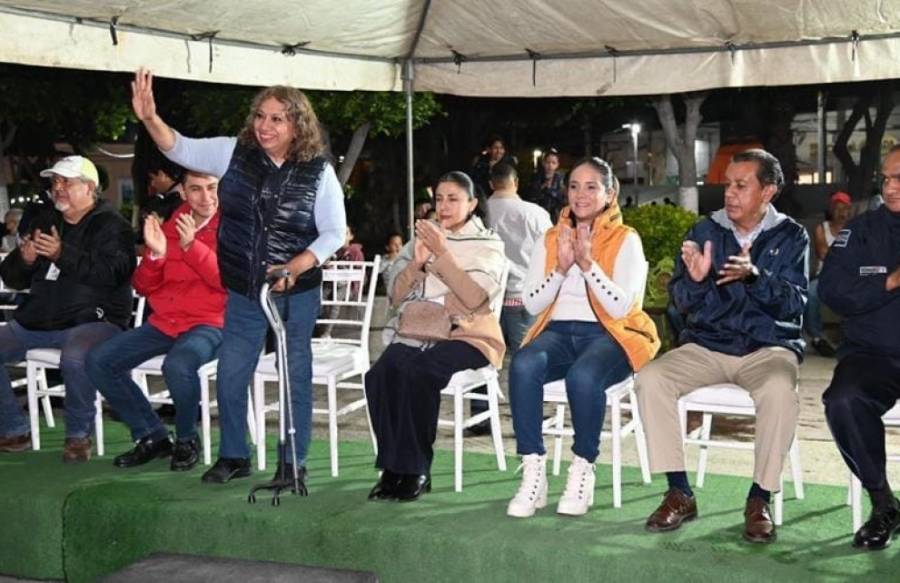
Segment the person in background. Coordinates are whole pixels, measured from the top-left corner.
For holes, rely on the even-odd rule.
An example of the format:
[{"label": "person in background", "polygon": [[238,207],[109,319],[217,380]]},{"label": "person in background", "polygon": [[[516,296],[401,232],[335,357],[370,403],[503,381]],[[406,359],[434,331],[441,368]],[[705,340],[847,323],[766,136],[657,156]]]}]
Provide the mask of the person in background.
[{"label": "person in background", "polygon": [[384,273],[388,271],[399,256],[399,254],[403,246],[403,240],[401,234],[395,232],[389,234],[385,241],[383,254],[380,268],[380,272]]},{"label": "person in background", "polygon": [[502,162],[515,167],[518,161],[512,156],[508,154],[505,142],[499,135],[493,135],[488,138],[485,146],[480,154],[476,159],[471,170],[471,177],[476,186],[476,195],[479,200],[479,207],[477,211],[484,212],[484,206],[486,202],[486,197],[491,193],[490,180],[490,172],[495,164]]},{"label": "person in background", "polygon": [[18,208],[13,208],[8,210],[4,218],[5,224],[5,231],[0,248],[0,253],[6,254],[14,250],[18,245],[18,227],[23,214],[23,210]]},{"label": "person in background", "polygon": [[825,258],[838,233],[843,229],[852,216],[852,200],[848,193],[838,191],[831,195],[826,220],[816,226],[813,237],[813,242],[816,260],[816,266],[810,280],[807,303],[804,315],[804,328],[811,340],[810,344],[821,356],[830,358],[836,356],[836,350],[829,340],[825,338],[818,289],[818,277],[821,272]]},{"label": "person in background", "polygon": [[160,223],[165,221],[184,203],[182,180],[185,171],[184,168],[157,153],[153,164],[148,172],[148,180],[151,192],[141,209],[141,226],[148,215],[154,214]]},{"label": "person in background", "polygon": [[530,189],[530,199],[540,205],[548,211],[552,222],[556,222],[560,211],[567,203],[563,174],[558,171],[560,165],[559,154],[557,150],[551,147],[542,154],[538,171],[534,175]]}]

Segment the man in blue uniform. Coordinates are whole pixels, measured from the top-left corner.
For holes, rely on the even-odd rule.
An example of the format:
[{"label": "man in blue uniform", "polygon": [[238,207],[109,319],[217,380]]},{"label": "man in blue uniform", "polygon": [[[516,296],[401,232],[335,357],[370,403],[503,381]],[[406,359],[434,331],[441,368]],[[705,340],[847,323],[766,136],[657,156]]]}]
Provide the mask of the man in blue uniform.
[{"label": "man in blue uniform", "polygon": [[892,492],[886,476],[885,432],[881,417],[894,406],[900,396],[900,147],[895,146],[888,153],[882,167],[884,205],[852,220],[837,236],[826,259],[820,278],[819,290],[822,301],[843,317],[843,343],[838,352],[839,360],[831,384],[823,396],[828,423],[838,447],[847,464],[868,492],[872,502],[872,511],[869,519],[854,536],[853,546],[877,550],[889,546],[893,534],[900,528],[900,504]]}]

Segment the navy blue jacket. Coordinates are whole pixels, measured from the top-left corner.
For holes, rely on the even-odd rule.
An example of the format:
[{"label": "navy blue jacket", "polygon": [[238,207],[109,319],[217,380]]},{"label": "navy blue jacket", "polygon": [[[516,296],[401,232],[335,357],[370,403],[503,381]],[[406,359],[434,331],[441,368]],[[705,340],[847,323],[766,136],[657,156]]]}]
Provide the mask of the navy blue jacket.
[{"label": "navy blue jacket", "polygon": [[[228,169],[218,185],[219,205],[221,213],[218,235],[218,260],[223,283],[226,288],[248,297],[255,298],[264,282],[267,266],[286,263],[309,246],[318,236],[314,215],[315,197],[326,163],[325,158],[316,158],[308,162],[285,161],[279,168],[258,148],[238,144],[235,148]],[[319,286],[321,281],[321,269],[317,267],[302,273],[289,293],[295,293]]]},{"label": "navy blue jacket", "polygon": [[821,300],[844,319],[842,324],[843,342],[839,350],[839,357],[861,352],[900,358],[900,290],[886,291],[885,285],[888,275],[900,266],[900,214],[890,212],[885,205],[854,218],[837,236],[826,257],[819,281],[818,292]]},{"label": "navy blue jacket", "polygon": [[[802,361],[804,345],[801,334],[801,322],[806,300],[808,283],[807,262],[809,238],[805,228],[789,218],[779,214],[780,222],[760,233],[752,245],[750,252],[752,262],[760,271],[760,277],[751,285],[740,281],[716,286],[717,273],[731,255],[738,255],[741,249],[731,229],[711,218],[702,219],[687,233],[685,240],[695,241],[702,249],[706,241],[712,241],[713,263],[709,275],[702,282],[694,282],[690,277],[680,256],[676,257],[676,268],[668,290],[676,309],[684,316],[685,326],[679,338],[680,343],[696,343],[710,350],[742,357],[764,347],[780,346],[793,350]],[[720,211],[712,215],[717,218],[724,214]]]}]

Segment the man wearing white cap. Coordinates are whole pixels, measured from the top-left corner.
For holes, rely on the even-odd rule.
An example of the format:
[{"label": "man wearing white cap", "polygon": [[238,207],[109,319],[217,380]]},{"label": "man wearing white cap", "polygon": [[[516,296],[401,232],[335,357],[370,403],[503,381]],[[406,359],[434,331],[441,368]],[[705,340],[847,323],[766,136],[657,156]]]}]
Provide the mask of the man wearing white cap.
[{"label": "man wearing white cap", "polygon": [[[132,299],[130,279],[135,266],[134,239],[130,226],[111,204],[96,197],[99,179],[95,164],[81,156],[67,156],[40,174],[51,179],[54,207],[47,207],[34,217],[21,243],[0,265],[0,277],[13,289],[31,288],[9,324],[0,328],[0,364],[24,360],[26,351],[33,348],[61,348],[61,370],[66,387],[65,413],[66,435],[63,458],[64,462],[83,462],[90,458],[96,392],[84,370],[85,356],[91,347],[121,331],[130,320]],[[0,365],[0,452],[23,451],[30,447],[29,423],[15,397],[5,368]]]}]

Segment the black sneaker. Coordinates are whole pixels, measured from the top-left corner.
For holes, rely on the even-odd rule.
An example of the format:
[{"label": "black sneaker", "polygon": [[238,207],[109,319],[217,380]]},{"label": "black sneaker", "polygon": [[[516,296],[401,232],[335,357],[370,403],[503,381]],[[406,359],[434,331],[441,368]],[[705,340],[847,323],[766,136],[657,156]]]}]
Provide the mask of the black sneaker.
[{"label": "black sneaker", "polygon": [[170,467],[171,471],[186,471],[191,469],[199,462],[199,448],[197,438],[195,437],[186,441],[177,440],[175,444]]},{"label": "black sneaker", "polygon": [[164,439],[154,441],[149,435],[136,442],[135,447],[131,450],[114,458],[114,463],[117,467],[126,468],[145,464],[151,460],[171,456],[173,445],[171,440],[167,437]]},{"label": "black sneaker", "polygon": [[859,548],[866,548],[870,550],[882,550],[891,544],[893,534],[900,529],[900,503],[895,499],[894,504],[886,509],[873,509],[869,519],[854,535],[853,546]]},{"label": "black sneaker", "polygon": [[232,479],[247,477],[251,475],[250,458],[223,458],[219,457],[211,468],[204,473],[201,480],[206,483],[226,483]]}]

